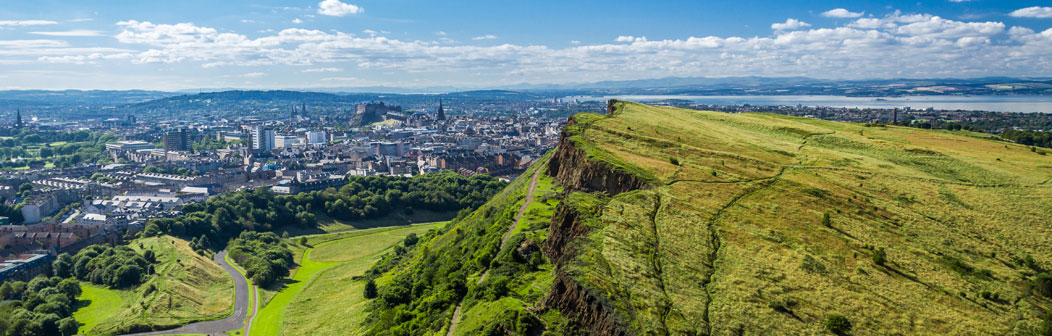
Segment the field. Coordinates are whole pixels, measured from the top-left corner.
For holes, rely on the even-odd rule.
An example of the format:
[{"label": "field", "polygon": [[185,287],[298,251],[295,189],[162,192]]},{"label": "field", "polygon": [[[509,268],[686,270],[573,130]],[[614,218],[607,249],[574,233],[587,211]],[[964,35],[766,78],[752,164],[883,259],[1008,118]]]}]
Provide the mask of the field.
[{"label": "field", "polygon": [[218,319],[230,315],[234,294],[233,283],[227,274],[207,256],[202,256],[193,252],[187,241],[169,236],[163,236],[135,240],[128,245],[137,251],[154,250],[158,263],[155,268],[157,274],[136,288],[125,290],[113,290],[84,286],[85,294],[80,298],[91,302],[80,308],[75,313],[79,321],[84,324],[81,333],[92,335],[103,335],[138,330],[176,326],[198,321]]},{"label": "field", "polygon": [[[113,314],[120,310],[124,303],[123,299],[118,291],[100,287],[86,283],[81,283],[82,293],[78,298],[79,308],[73,315],[76,320],[82,325],[79,331],[80,334],[86,334],[90,330]],[[83,308],[90,306],[88,309]]]},{"label": "field", "polygon": [[[293,271],[292,279],[268,299],[260,298],[265,305],[253,320],[251,335],[345,334],[354,334],[364,316],[360,309],[365,300],[362,296],[362,281],[354,281],[353,277],[361,275],[384,253],[410,233],[420,234],[446,224],[442,222],[403,227],[382,228],[307,236],[307,246],[298,246],[299,238],[292,238],[292,247],[297,253],[298,268]],[[338,309],[339,313],[333,313],[333,309]]]},{"label": "field", "polygon": [[[602,204],[591,233],[580,244],[580,254],[564,268],[582,286],[605,294],[617,316],[633,323],[623,326],[635,333],[710,334],[822,333],[826,315],[841,314],[867,334],[1003,334],[1031,331],[1052,302],[1029,292],[1028,283],[1037,270],[1052,269],[1052,187],[1052,158],[1031,152],[1027,147],[984,139],[985,135],[963,131],[933,131],[891,126],[870,126],[767,114],[728,114],[621,103],[614,118],[580,115],[573,144],[585,152],[590,162],[602,162],[648,182],[650,188],[593,200]],[[876,262],[877,250],[886,251],[886,261]],[[1037,262],[1024,265],[1029,256]]]}]

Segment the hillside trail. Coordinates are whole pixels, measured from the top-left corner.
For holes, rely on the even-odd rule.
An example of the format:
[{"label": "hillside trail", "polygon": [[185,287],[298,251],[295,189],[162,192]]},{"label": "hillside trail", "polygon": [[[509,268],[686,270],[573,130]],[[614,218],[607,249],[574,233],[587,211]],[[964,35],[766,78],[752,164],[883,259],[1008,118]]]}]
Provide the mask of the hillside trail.
[{"label": "hillside trail", "polygon": [[[527,190],[524,203],[523,204],[515,215],[514,220],[502,238],[500,247],[498,251],[503,250],[505,245],[519,223],[526,210],[532,202],[535,188],[541,173],[543,169],[538,169],[533,175]],[[455,308],[447,334],[447,336],[452,336],[454,332],[461,314],[461,307],[463,300]],[[478,285],[484,281],[488,275],[490,269],[487,269],[475,284]]]}]

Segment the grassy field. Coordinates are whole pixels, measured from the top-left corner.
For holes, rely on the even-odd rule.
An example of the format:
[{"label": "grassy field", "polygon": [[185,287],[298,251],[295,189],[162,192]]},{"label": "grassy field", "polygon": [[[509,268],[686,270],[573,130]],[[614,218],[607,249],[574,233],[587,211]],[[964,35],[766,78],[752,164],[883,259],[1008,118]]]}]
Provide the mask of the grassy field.
[{"label": "grassy field", "polygon": [[78,334],[85,334],[100,323],[121,309],[124,304],[123,298],[118,291],[92,285],[88,283],[81,283],[82,293],[78,298],[78,309],[73,315],[76,320],[82,324]]},{"label": "grassy field", "polygon": [[[130,330],[169,327],[198,321],[218,319],[229,315],[232,308],[234,291],[232,279],[208,256],[202,256],[193,252],[187,241],[169,236],[163,236],[135,240],[128,245],[137,251],[154,250],[158,263],[155,267],[156,274],[140,286],[126,290],[98,289],[92,295],[105,297],[97,300],[89,296],[90,304],[77,310],[76,315],[86,317],[83,333],[101,335],[119,333]],[[124,302],[114,310],[114,295]]]},{"label": "grassy field", "polygon": [[455,217],[457,213],[456,211],[438,212],[423,210],[415,210],[412,215],[399,211],[395,212],[380,218],[347,221],[335,219],[328,216],[322,212],[315,213],[318,224],[316,228],[305,229],[295,228],[290,228],[289,233],[294,236],[298,236],[367,229],[376,228],[400,226],[447,221]]},{"label": "grassy field", "polygon": [[[861,334],[1022,334],[1036,326],[1043,311],[1052,305],[1048,299],[1032,295],[1026,284],[1037,269],[1052,269],[1052,190],[1047,183],[1052,176],[1052,158],[1035,153],[1024,146],[988,140],[978,133],[861,125],[769,114],[728,114],[621,103],[614,118],[583,116],[592,123],[577,130],[576,145],[588,154],[588,160],[604,162],[650,182],[653,187],[604,199],[595,229],[579,245],[579,254],[565,269],[579,283],[600,293],[636,333],[709,334],[741,333],[752,334],[814,334],[824,332],[823,320],[832,313],[846,316]],[[887,262],[878,265],[872,257],[877,249],[886,248]],[[1033,268],[1019,262],[1029,256],[1037,261]],[[828,212],[828,226],[821,220]]]},{"label": "grassy field", "polygon": [[[360,324],[363,315],[360,309],[363,301],[361,281],[352,281],[352,277],[362,274],[386,251],[410,233],[420,234],[446,224],[441,222],[407,227],[382,228],[307,236],[308,242],[306,246],[292,245],[297,253],[297,267],[288,283],[268,300],[260,299],[266,303],[254,319],[251,330],[253,335],[342,334],[352,334]],[[332,309],[339,309],[340,314],[334,314]],[[298,243],[299,237],[290,239]]]}]

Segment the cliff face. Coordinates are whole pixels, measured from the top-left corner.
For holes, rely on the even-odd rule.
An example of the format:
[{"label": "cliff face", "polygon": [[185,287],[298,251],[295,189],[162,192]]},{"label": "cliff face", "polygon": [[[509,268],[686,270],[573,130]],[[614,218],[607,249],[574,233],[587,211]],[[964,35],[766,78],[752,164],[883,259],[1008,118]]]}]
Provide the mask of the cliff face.
[{"label": "cliff face", "polygon": [[[609,195],[614,195],[628,191],[649,188],[648,183],[642,179],[625,172],[603,162],[589,162],[587,153],[574,141],[569,138],[576,135],[565,129],[560,136],[560,140],[557,150],[548,164],[548,173],[559,181],[567,191],[603,192]],[[581,127],[575,118],[571,117],[566,127],[567,129]]]},{"label": "cliff face", "polygon": [[[601,293],[596,293],[573,279],[563,267],[577,255],[575,240],[590,233],[590,228],[584,221],[598,214],[586,212],[594,209],[583,207],[568,198],[572,192],[582,192],[610,196],[630,191],[649,188],[649,184],[640,178],[618,169],[607,163],[589,161],[588,155],[572,137],[576,135],[567,130],[583,128],[573,116],[561,135],[558,147],[548,164],[548,174],[558,180],[564,188],[564,198],[553,214],[548,236],[542,250],[556,266],[556,278],[550,290],[541,303],[543,309],[557,309],[572,321],[577,331],[593,335],[625,335],[636,334],[620,322],[626,319],[618,317],[613,306],[605,301]],[[609,113],[613,112],[612,100]]]}]

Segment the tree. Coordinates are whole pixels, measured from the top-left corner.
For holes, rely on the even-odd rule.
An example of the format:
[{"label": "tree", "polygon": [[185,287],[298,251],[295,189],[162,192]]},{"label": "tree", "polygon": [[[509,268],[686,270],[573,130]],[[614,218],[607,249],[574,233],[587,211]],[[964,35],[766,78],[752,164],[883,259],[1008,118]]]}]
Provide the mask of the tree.
[{"label": "tree", "polygon": [[406,247],[410,247],[416,244],[418,244],[417,243],[419,239],[415,233],[412,233],[407,236],[406,236],[404,240],[404,244]]},{"label": "tree", "polygon": [[823,226],[832,228],[832,225],[831,220],[829,212],[825,212],[823,215],[822,220],[821,222]]},{"label": "tree", "polygon": [[75,335],[79,328],[79,323],[71,317],[67,317],[59,320],[58,325],[59,332],[64,336],[68,336]]},{"label": "tree", "polygon": [[886,250],[882,247],[875,250],[872,256],[872,258],[875,264],[882,266],[884,266],[887,261]]},{"label": "tree", "polygon": [[826,328],[831,332],[837,335],[843,335],[849,332],[852,327],[850,321],[845,317],[841,315],[836,314],[832,314],[827,316],[825,323]]},{"label": "tree", "polygon": [[112,287],[121,288],[131,286],[139,283],[142,277],[143,269],[136,265],[125,265],[118,268],[117,269],[113,279]]},{"label": "tree", "polygon": [[299,245],[303,246],[307,246],[308,242],[307,238],[305,237],[301,237],[299,240]]},{"label": "tree", "polygon": [[364,290],[364,297],[368,299],[373,299],[377,297],[378,295],[378,290],[374,280],[370,278],[365,285]]},{"label": "tree", "polygon": [[39,156],[42,158],[48,158],[52,156],[53,155],[53,151],[51,148],[47,147],[42,147],[39,152]]}]

